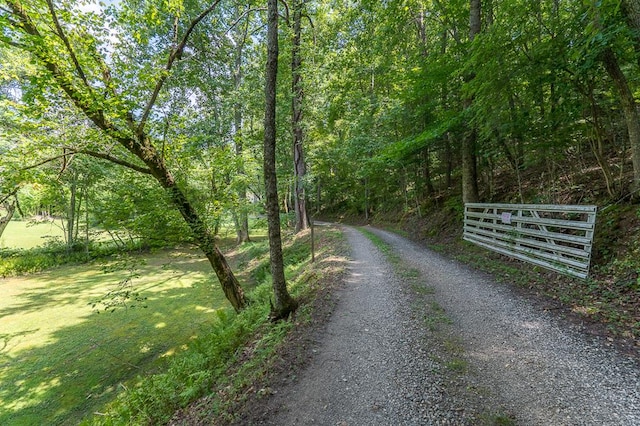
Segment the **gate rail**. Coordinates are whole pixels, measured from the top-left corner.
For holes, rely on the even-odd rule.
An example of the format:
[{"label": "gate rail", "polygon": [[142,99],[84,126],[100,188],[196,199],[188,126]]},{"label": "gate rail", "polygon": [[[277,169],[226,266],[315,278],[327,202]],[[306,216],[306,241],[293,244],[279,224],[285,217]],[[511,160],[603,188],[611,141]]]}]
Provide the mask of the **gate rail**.
[{"label": "gate rail", "polygon": [[463,239],[493,251],[552,270],[584,279],[588,277],[597,210],[596,206],[516,204],[501,204],[467,203],[465,207],[464,230]]}]

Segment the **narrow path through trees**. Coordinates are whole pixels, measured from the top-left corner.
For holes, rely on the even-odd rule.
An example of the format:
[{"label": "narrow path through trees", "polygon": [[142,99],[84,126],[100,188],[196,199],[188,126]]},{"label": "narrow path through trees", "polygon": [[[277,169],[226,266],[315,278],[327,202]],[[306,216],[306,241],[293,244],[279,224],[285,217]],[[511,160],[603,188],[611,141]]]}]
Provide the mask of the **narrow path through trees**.
[{"label": "narrow path through trees", "polygon": [[253,424],[293,425],[308,424],[346,425],[493,424],[499,419],[525,425],[621,425],[640,424],[640,371],[636,362],[621,355],[601,342],[587,338],[576,328],[548,313],[536,311],[529,302],[488,277],[389,232],[367,228],[392,248],[394,260],[390,262],[369,239],[355,229],[345,227],[345,233],[352,247],[352,259],[348,279],[338,293],[338,303],[317,344],[310,347],[311,357],[308,367],[292,376],[292,382],[283,389],[273,389],[261,412],[254,413]]}]

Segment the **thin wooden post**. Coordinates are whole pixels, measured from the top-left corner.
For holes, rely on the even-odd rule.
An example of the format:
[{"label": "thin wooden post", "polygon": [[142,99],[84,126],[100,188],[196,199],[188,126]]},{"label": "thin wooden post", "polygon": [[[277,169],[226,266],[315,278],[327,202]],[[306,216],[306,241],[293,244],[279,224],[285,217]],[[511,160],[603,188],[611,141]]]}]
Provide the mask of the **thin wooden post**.
[{"label": "thin wooden post", "polygon": [[310,227],[311,231],[310,236],[311,234],[311,247],[312,263],[316,262],[315,261],[315,251],[314,232],[314,223],[313,218],[310,222]]}]

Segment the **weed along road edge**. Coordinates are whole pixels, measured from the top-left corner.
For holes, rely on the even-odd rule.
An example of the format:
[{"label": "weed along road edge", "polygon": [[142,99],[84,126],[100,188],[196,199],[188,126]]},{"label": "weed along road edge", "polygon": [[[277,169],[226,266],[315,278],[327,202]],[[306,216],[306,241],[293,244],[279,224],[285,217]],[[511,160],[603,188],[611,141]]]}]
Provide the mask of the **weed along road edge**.
[{"label": "weed along road edge", "polygon": [[345,282],[337,291],[334,310],[315,342],[307,348],[310,358],[305,368],[290,375],[290,381],[281,381],[243,419],[244,424],[297,425],[304,424],[339,425],[500,424],[544,425],[640,425],[640,366],[600,341],[587,337],[575,326],[546,312],[537,311],[527,300],[479,273],[392,233],[368,227],[359,230],[344,226],[345,234],[352,249],[349,270]]}]

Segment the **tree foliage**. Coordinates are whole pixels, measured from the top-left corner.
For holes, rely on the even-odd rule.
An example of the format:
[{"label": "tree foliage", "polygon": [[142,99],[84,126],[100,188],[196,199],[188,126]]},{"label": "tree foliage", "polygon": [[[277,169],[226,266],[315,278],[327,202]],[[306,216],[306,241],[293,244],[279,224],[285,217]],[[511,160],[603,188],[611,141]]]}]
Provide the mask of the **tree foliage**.
[{"label": "tree foliage", "polygon": [[[469,199],[496,200],[501,196],[495,176],[508,174],[518,191],[512,202],[565,202],[568,197],[557,189],[560,178],[574,183],[582,170],[597,170],[602,184],[592,188],[566,185],[582,189],[579,202],[603,195],[614,200],[636,198],[640,172],[640,150],[636,100],[640,70],[637,1],[442,0],[340,1],[307,0],[283,4],[280,11],[278,81],[276,86],[275,159],[279,210],[287,212],[308,197],[314,210],[365,215],[401,210],[419,213],[450,198],[461,205],[462,184],[478,193]],[[264,211],[265,193],[262,144],[264,140],[264,69],[267,59],[266,2],[224,0],[147,2],[127,0],[106,6],[51,0],[3,0],[0,7],[1,32],[0,103],[0,185],[1,201],[15,192],[30,213],[45,207],[69,218],[79,238],[90,222],[149,239],[148,224],[159,223],[156,238],[186,236],[206,251],[238,308],[243,305],[241,292],[212,239],[225,214],[234,218],[239,243],[249,238],[247,215]],[[539,175],[540,186],[524,188],[523,177],[531,172]],[[303,136],[304,158],[293,152],[291,142]],[[558,164],[573,164],[571,174]],[[158,220],[169,205],[175,210]]]}]

